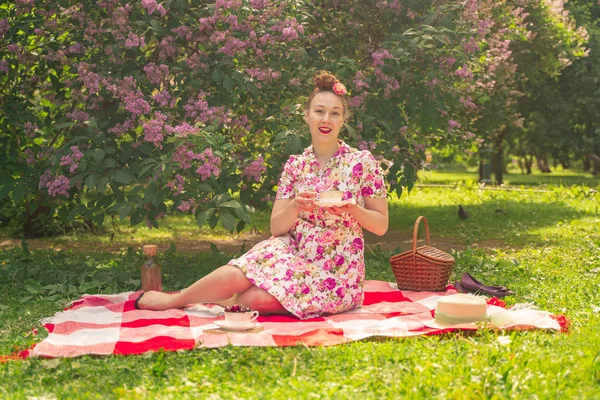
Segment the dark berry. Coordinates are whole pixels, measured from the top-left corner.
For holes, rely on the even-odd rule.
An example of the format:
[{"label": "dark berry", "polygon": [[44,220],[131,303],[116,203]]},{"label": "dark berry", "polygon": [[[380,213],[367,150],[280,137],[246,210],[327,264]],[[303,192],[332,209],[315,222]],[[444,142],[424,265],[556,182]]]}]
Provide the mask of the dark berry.
[{"label": "dark berry", "polygon": [[234,305],[226,307],[224,312],[241,313],[249,312],[252,310],[241,305],[235,304]]}]

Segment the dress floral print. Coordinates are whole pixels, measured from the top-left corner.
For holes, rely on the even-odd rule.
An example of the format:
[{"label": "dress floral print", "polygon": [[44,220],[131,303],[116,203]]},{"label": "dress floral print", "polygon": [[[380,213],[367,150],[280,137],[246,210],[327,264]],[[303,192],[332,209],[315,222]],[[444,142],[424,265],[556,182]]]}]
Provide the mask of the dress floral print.
[{"label": "dress floral print", "polygon": [[[362,305],[365,269],[364,258],[364,243],[362,229],[358,222],[347,213],[337,215],[324,208],[318,208],[313,212],[300,212],[298,219],[287,234],[260,242],[241,257],[227,263],[241,268],[252,283],[270,293],[291,313],[302,319],[317,317],[323,314],[339,313]],[[322,170],[310,145],[301,155],[291,156],[285,166],[278,185],[277,199],[294,198],[297,193],[304,191],[316,191],[339,190],[344,192],[344,201],[353,197],[360,206],[365,206],[364,198],[381,198],[387,196],[382,172],[379,165],[370,152],[357,150],[340,141],[340,148]]]}]

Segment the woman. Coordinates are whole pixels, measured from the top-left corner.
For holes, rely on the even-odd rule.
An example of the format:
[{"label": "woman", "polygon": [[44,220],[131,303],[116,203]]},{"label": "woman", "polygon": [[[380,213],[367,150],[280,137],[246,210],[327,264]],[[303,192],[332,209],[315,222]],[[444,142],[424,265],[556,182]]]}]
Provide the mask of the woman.
[{"label": "woman", "polygon": [[[345,99],[346,89],[332,74],[322,73],[315,77],[316,87],[309,97],[305,112],[305,119],[310,129],[312,144],[302,154],[290,157],[283,170],[272,212],[270,223],[272,237],[256,245],[240,258],[232,260],[177,294],[169,294],[151,291],[144,294],[135,302],[140,309],[159,310],[182,307],[195,303],[215,303],[225,306],[237,303],[258,311],[262,314],[292,314],[302,319],[345,311],[362,305],[365,266],[362,227],[378,235],[383,235],[388,229],[388,212],[385,186],[382,172],[371,153],[351,148],[338,138],[348,112]],[[343,190],[346,205],[326,208],[318,206],[317,193],[327,190]]]}]

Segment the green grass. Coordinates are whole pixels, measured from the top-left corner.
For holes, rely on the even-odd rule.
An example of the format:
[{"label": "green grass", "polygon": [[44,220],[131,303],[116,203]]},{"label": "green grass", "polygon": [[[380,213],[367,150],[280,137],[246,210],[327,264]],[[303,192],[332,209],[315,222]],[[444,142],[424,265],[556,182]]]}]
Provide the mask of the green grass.
[{"label": "green grass", "polygon": [[[455,253],[456,261],[452,282],[466,270],[486,283],[505,285],[518,294],[507,299],[507,303],[531,302],[546,310],[567,315],[572,322],[570,334],[529,331],[459,333],[440,336],[408,338],[397,340],[375,339],[326,348],[227,348],[169,353],[153,353],[140,356],[84,357],[74,359],[17,361],[0,364],[0,398],[279,398],[485,398],[600,398],[600,195],[590,193],[587,187],[566,185],[546,192],[524,191],[480,191],[467,184],[451,188],[418,188],[390,204],[391,228],[411,232],[416,215],[427,215],[434,239],[441,237],[465,244],[492,242],[508,244],[499,250],[471,249]],[[38,339],[26,335],[39,319],[60,311],[65,304],[85,293],[109,293],[139,289],[139,267],[142,258],[133,248],[115,255],[104,252],[38,251],[16,248],[0,251],[0,354],[9,354],[16,348],[24,348]],[[172,249],[161,254],[165,290],[179,289],[227,261],[232,253],[179,253]],[[394,280],[387,261],[392,252],[377,250],[366,253],[368,279]],[[456,218],[456,208],[459,203],[465,206],[472,217],[464,222]],[[182,232],[173,229],[172,239]]]},{"label": "green grass", "polygon": [[[562,170],[548,174],[537,171],[530,175],[523,175],[517,171],[509,171],[510,173],[504,175],[504,185],[509,186],[536,186],[540,185],[547,186],[565,186],[578,185],[592,187],[598,187],[600,184],[600,177],[592,175],[588,173],[578,173],[567,170]],[[424,184],[455,184],[458,182],[477,182],[479,178],[477,171],[458,172],[446,171],[433,171],[419,171],[419,183]]]}]

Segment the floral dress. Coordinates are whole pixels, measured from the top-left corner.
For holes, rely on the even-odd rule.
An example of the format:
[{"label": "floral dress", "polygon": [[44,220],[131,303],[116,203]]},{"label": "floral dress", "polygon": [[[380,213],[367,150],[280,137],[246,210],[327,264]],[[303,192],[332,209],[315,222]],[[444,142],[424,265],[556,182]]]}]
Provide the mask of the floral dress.
[{"label": "floral dress", "polygon": [[[364,244],[362,228],[356,220],[347,213],[337,215],[324,208],[319,207],[312,212],[301,212],[287,235],[268,239],[259,243],[242,256],[227,263],[241,268],[252,283],[273,295],[289,312],[302,319],[342,312],[362,305],[365,269],[364,258]],[[369,151],[359,151],[340,141],[340,148],[330,160],[325,168],[321,170],[311,145],[300,155],[291,156],[285,166],[278,185],[277,199],[293,198],[298,192],[313,191],[339,190],[344,192],[344,200],[354,198],[359,205],[364,206],[364,198],[382,198],[387,195],[381,168]]]}]

